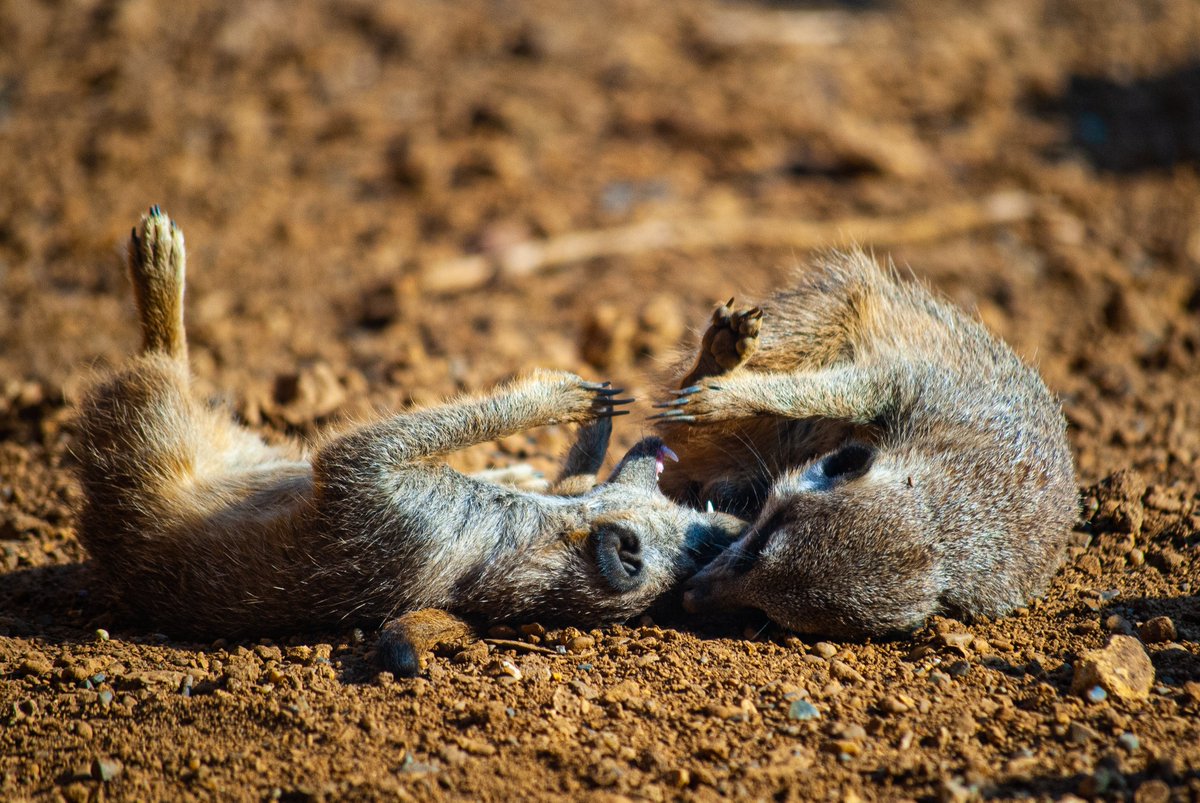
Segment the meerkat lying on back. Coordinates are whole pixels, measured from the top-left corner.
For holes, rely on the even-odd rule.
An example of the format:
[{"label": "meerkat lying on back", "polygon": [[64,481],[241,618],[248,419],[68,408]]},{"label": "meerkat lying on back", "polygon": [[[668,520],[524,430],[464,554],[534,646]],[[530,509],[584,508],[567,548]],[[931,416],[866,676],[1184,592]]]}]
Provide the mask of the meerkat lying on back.
[{"label": "meerkat lying on back", "polygon": [[[85,501],[79,517],[79,536],[113,590],[128,606],[176,634],[233,636],[356,622],[378,623],[400,617],[384,628],[380,653],[388,667],[409,675],[417,670],[417,653],[441,637],[462,635],[461,621],[422,610],[434,608],[491,621],[537,617],[586,625],[620,621],[642,611],[665,590],[696,569],[699,552],[728,544],[742,524],[729,517],[703,514],[670,502],[656,486],[665,450],[657,437],[635,444],[604,484],[595,483],[608,441],[618,391],[565,372],[540,371],[485,395],[406,413],[329,437],[310,454],[298,446],[276,448],[203,403],[191,393],[183,321],[185,245],[179,228],[154,207],[133,233],[127,257],[144,338],[141,356],[88,392],[80,407],[78,448]],[[458,473],[436,458],[447,453],[550,423],[587,422],[569,455],[555,495],[527,492]]]},{"label": "meerkat lying on back", "polygon": [[1003,614],[1041,594],[1062,560],[1067,534],[1077,512],[1077,496],[1063,413],[1037,373],[976,322],[915,284],[902,284],[860,252],[831,256],[759,307],[735,310],[728,304],[716,310],[694,365],[657,418],[681,458],[661,478],[665,493],[693,505],[712,504],[755,520],[738,541],[691,580],[684,605],[694,611],[710,607],[755,607],[794,631],[852,636],[913,629],[934,613],[966,616]]}]

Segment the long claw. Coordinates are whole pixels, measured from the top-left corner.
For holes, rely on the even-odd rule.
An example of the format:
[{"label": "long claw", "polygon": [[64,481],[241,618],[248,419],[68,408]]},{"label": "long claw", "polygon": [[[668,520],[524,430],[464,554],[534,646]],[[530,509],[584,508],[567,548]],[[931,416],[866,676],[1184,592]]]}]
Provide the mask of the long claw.
[{"label": "long claw", "polygon": [[665,409],[684,406],[690,403],[691,399],[688,397],[684,397],[662,402],[654,403],[652,406],[659,409]]},{"label": "long claw", "polygon": [[598,396],[613,396],[624,392],[624,388],[601,388],[592,390]]},{"label": "long claw", "polygon": [[735,297],[730,297],[730,299],[726,302],[724,306],[731,308],[732,308],[733,305],[735,300]]},{"label": "long claw", "polygon": [[613,410],[609,409],[596,413],[596,418],[611,418],[630,414],[631,410]]},{"label": "long claw", "polygon": [[613,398],[606,398],[602,402],[607,405],[619,405],[632,403],[637,400],[634,398],[621,398],[617,399]]},{"label": "long claw", "polygon": [[681,389],[668,391],[673,395],[678,396],[689,396],[704,390],[703,386],[699,385],[692,385]]},{"label": "long claw", "polygon": [[685,414],[682,410],[674,409],[655,415],[649,416],[647,420],[662,420],[666,421],[690,423],[696,420],[695,416]]},{"label": "long claw", "polygon": [[608,388],[611,386],[611,381],[599,382],[582,381],[580,384],[581,387],[588,390],[600,390]]}]

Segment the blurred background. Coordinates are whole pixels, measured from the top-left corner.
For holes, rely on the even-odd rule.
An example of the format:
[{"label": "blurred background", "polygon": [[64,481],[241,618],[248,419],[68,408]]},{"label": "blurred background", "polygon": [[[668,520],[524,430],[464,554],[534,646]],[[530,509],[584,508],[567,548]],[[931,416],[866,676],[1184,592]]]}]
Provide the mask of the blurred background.
[{"label": "blurred background", "polygon": [[[1197,462],[1200,446],[1200,4],[1194,0],[857,0],[853,2],[740,2],[736,0],[322,1],[0,0],[0,621],[0,717],[0,798],[57,793],[82,801],[111,779],[101,748],[126,763],[115,797],[169,798],[193,789],[303,799],[382,795],[574,794],[601,788],[662,797],[686,793],[964,800],[981,785],[1002,796],[1126,793],[1145,782],[1149,801],[1169,797],[1163,778],[1197,789],[1197,704]],[[593,664],[522,658],[529,682],[514,691],[475,667],[436,661],[430,683],[357,685],[378,670],[362,637],[332,636],[323,670],[302,639],[282,660],[277,646],[167,645],[140,631],[98,644],[94,628],[120,626],[92,605],[72,527],[68,400],[88,374],[116,365],[137,347],[136,318],[120,258],[131,226],[150,204],[160,204],[183,226],[189,246],[188,329],[197,387],[269,438],[313,434],[330,423],[477,389],[538,365],[614,380],[645,402],[726,298],[752,299],[781,285],[816,250],[857,242],[975,313],[1042,371],[1065,405],[1088,521],[1072,536],[1071,563],[1033,614],[974,626],[975,641],[933,639],[919,668],[905,643],[808,649],[784,633],[722,641],[653,628],[605,630]],[[1074,655],[1151,616],[1173,616],[1181,642],[1153,648],[1161,685],[1142,710],[1066,697]],[[568,435],[549,427],[456,457],[467,469],[524,460],[549,469]],[[795,723],[788,711],[803,690],[830,721]],[[627,446],[646,429],[639,413],[618,421],[616,447]],[[963,672],[935,689],[921,673],[944,658]],[[879,693],[904,688],[894,721],[876,717]],[[830,682],[824,661],[835,653],[858,667]],[[180,672],[209,687],[196,702],[180,695]],[[81,688],[103,670],[114,705]],[[996,665],[967,662],[996,652]]]},{"label": "blurred background", "polygon": [[[55,407],[81,367],[112,365],[135,345],[134,317],[118,256],[139,213],[158,202],[183,225],[189,244],[189,331],[201,387],[226,395],[249,423],[300,431],[366,404],[392,406],[483,386],[530,365],[551,365],[614,378],[644,394],[718,299],[770,291],[814,248],[860,242],[927,279],[1039,362],[1067,401],[1073,426],[1098,437],[1079,455],[1085,477],[1103,473],[1107,446],[1139,447],[1156,423],[1195,429],[1191,393],[1154,397],[1164,370],[1186,384],[1194,373],[1200,283],[1200,7],[1193,1],[1005,0],[1001,2],[425,2],[8,2],[0,3],[0,372],[9,430],[44,403]],[[511,276],[500,268],[513,249],[598,230],[600,247]],[[697,247],[635,237],[633,248],[611,250],[604,232],[653,221],[688,221],[711,236]],[[963,205],[978,205],[997,192],[1016,193],[1018,211],[997,225],[954,225]],[[796,240],[746,237],[742,228],[763,219],[821,223],[816,233]],[[1138,461],[1190,471],[1191,440],[1135,453]],[[880,238],[848,222],[867,218],[901,230]],[[905,220],[932,214],[932,230],[906,238]]]}]

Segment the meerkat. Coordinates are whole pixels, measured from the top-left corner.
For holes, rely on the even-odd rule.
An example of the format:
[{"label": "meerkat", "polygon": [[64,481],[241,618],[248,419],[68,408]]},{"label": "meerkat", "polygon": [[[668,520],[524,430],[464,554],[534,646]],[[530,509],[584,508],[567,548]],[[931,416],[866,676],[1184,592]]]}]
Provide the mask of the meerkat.
[{"label": "meerkat", "polygon": [[1042,594],[1060,563],[1079,502],[1061,407],[1038,374],[975,320],[857,251],[828,256],[759,306],[734,309],[732,300],[716,310],[694,362],[655,418],[681,458],[662,476],[662,490],[683,503],[714,506],[754,521],[737,541],[685,585],[685,609],[758,608],[782,626],[801,632],[846,637],[910,631],[934,613],[966,617],[1004,614]]},{"label": "meerkat", "polygon": [[[156,206],[131,233],[127,262],[141,324],[142,353],[86,393],[79,407],[77,446],[84,502],[78,517],[79,536],[108,586],[128,607],[174,634],[224,637],[299,630],[354,622],[382,624],[379,654],[386,667],[409,676],[417,671],[421,653],[438,641],[468,632],[459,616],[486,621],[538,618],[588,626],[622,621],[644,610],[660,594],[696,569],[701,555],[730,543],[741,522],[675,505],[660,492],[656,481],[669,452],[657,437],[643,439],[630,450],[602,484],[596,481],[618,407],[632,400],[617,398],[620,390],[564,372],[538,371],[487,393],[409,412],[327,436],[310,450],[298,444],[272,445],[199,399],[191,392],[184,322],[185,247],[181,229]],[[537,493],[456,472],[438,458],[466,447],[552,423],[583,424],[552,492]]]}]

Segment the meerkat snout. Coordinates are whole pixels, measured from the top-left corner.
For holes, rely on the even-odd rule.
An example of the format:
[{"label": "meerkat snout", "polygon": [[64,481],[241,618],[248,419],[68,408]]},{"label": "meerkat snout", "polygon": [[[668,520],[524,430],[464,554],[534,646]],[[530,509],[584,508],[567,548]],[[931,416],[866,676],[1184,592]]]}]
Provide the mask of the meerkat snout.
[{"label": "meerkat snout", "polygon": [[850,636],[912,629],[938,608],[945,583],[929,540],[934,530],[904,470],[880,459],[876,447],[853,441],[801,468],[784,473],[773,486],[760,516],[730,548],[716,558],[685,585],[683,607],[693,614],[716,608],[754,608],[764,611],[776,622],[795,631]]}]

